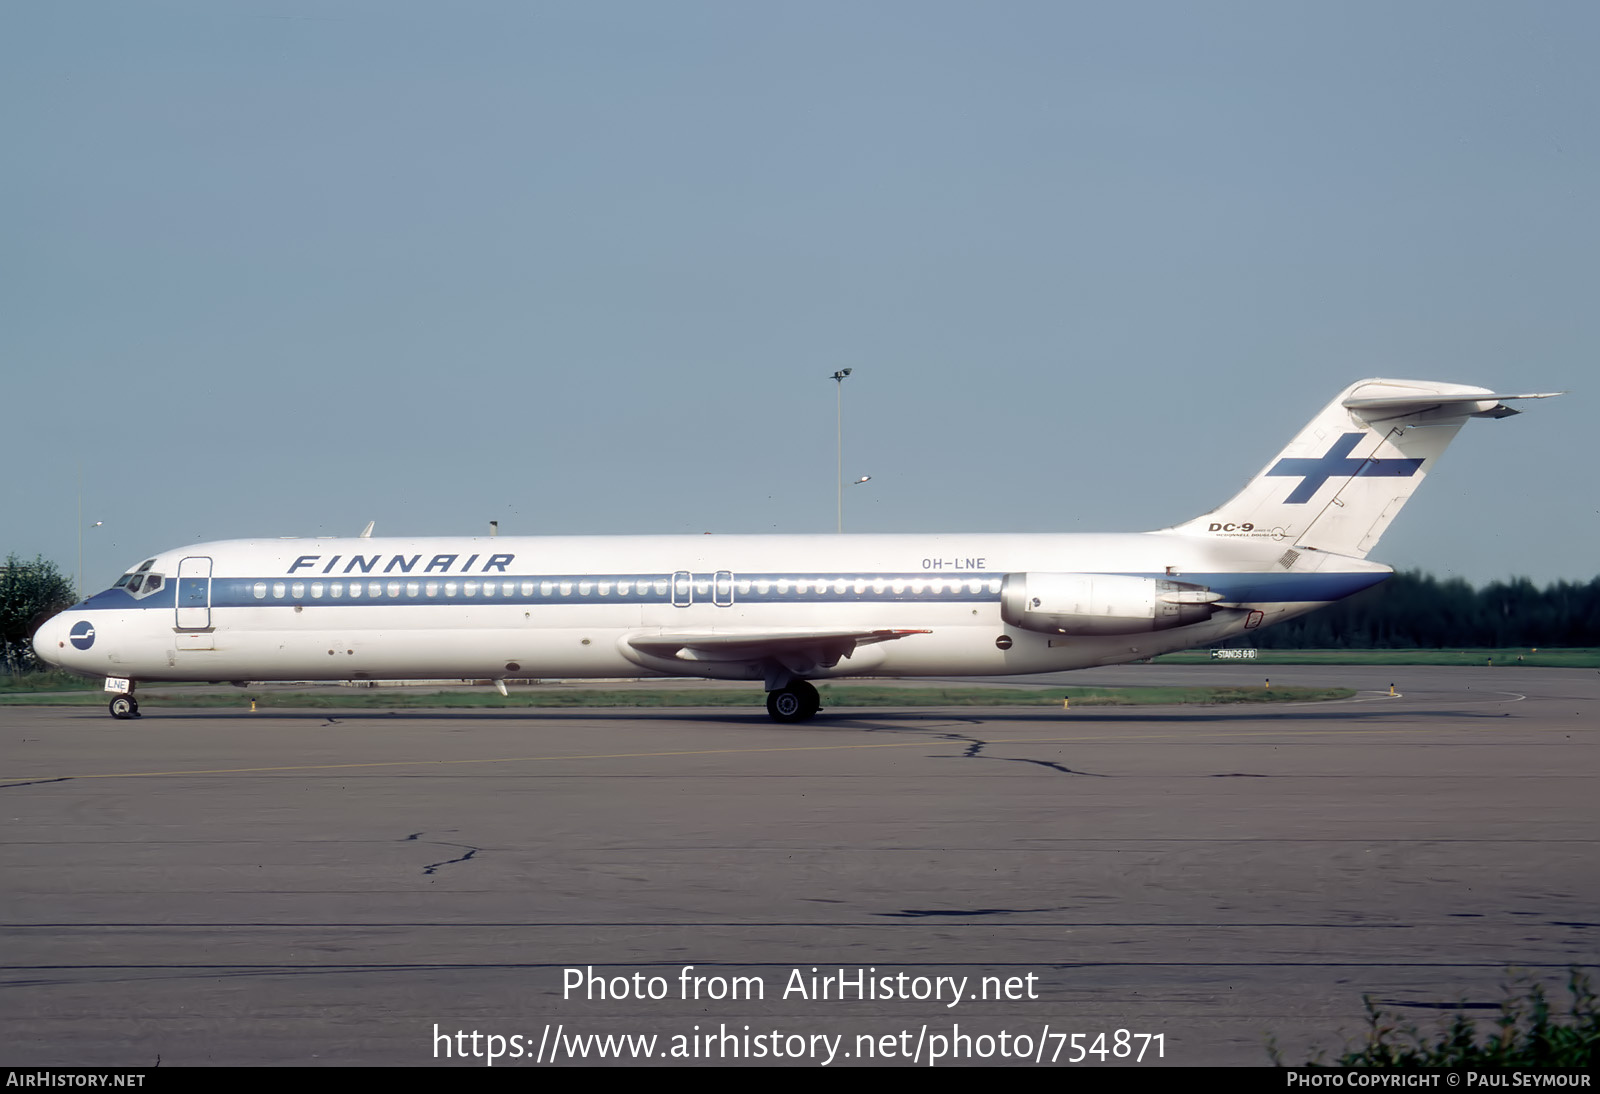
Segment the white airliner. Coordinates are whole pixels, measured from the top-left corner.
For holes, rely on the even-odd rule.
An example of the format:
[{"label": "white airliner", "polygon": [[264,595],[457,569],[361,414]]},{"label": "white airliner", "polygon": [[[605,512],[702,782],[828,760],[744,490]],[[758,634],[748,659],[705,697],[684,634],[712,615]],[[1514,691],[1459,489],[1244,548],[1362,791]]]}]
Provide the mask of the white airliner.
[{"label": "white airliner", "polygon": [[136,683],[156,680],[209,681],[449,679],[568,678],[686,676],[763,681],[769,714],[780,722],[804,721],[820,709],[811,680],[865,675],[898,677],[1040,673],[1120,663],[1221,641],[1327,604],[1384,580],[1393,570],[1365,557],[1467,418],[1515,414],[1504,402],[1561,393],[1509,394],[1448,383],[1369,379],[1350,386],[1322,411],[1235,497],[1207,515],[1159,531],[1131,534],[745,535],[234,540],[184,546],[144,559],[115,584],[47,621],[33,640],[40,658],[81,675],[104,676],[114,717],[137,716]]}]

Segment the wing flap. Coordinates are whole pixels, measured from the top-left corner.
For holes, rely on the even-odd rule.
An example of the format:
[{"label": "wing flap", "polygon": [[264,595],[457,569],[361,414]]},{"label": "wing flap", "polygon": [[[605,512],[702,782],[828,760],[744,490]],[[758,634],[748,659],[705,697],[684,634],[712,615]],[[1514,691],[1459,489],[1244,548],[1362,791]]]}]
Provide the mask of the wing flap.
[{"label": "wing flap", "polygon": [[627,639],[628,644],[641,652],[681,660],[747,662],[798,654],[826,654],[835,659],[848,656],[858,647],[931,632],[925,629],[903,628],[879,628],[875,629],[816,629],[679,631],[630,635]]}]

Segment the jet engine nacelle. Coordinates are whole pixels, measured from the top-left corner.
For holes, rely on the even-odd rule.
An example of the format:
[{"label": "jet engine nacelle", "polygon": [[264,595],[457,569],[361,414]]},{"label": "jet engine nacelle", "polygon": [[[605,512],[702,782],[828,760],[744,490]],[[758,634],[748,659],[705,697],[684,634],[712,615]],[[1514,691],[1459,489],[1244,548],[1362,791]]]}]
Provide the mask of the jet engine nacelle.
[{"label": "jet engine nacelle", "polygon": [[1223,596],[1199,585],[1170,580],[1122,575],[1030,572],[1007,574],[1001,589],[1001,617],[1006,623],[1035,632],[1072,635],[1120,635],[1162,630],[1204,621],[1213,614],[1213,604]]}]

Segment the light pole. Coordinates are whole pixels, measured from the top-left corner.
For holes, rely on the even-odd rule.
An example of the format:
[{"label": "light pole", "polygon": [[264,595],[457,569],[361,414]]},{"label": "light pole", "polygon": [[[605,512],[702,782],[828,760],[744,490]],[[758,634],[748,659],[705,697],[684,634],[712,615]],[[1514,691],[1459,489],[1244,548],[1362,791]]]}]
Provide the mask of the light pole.
[{"label": "light pole", "polygon": [[[84,527],[81,514],[81,498],[80,501],[80,511],[78,532],[79,546],[78,575],[78,598],[80,602],[84,599],[83,592],[83,535]],[[97,528],[103,526],[104,521],[97,521],[91,526]]]},{"label": "light pole", "polygon": [[836,455],[837,459],[836,474],[837,496],[837,532],[842,534],[842,504],[843,492],[842,463],[842,381],[851,374],[852,369],[846,368],[831,374],[836,383]]},{"label": "light pole", "polygon": [[[81,461],[78,466],[78,518],[77,522],[78,542],[78,557],[77,592],[79,601],[83,601],[84,541],[83,500],[83,470]],[[104,522],[96,521],[92,527],[102,527]]]},{"label": "light pole", "polygon": [[870,475],[866,475],[853,480],[849,485],[853,487],[862,485],[870,481],[872,477]]}]

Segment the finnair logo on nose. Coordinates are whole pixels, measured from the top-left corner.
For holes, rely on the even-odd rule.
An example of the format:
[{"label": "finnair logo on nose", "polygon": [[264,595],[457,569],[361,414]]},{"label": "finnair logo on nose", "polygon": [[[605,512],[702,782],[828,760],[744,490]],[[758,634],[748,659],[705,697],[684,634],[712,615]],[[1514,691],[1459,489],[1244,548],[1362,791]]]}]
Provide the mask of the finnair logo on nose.
[{"label": "finnair logo on nose", "polygon": [[1282,459],[1264,474],[1268,476],[1300,477],[1301,481],[1285,500],[1285,504],[1302,504],[1309,501],[1329,478],[1370,477],[1412,477],[1424,461],[1419,458],[1347,458],[1364,436],[1360,433],[1344,433],[1322,457],[1314,459]]},{"label": "finnair logo on nose", "polygon": [[70,638],[73,646],[80,650],[87,650],[93,645],[95,634],[93,624],[88,621],[81,621],[75,624],[70,632]]}]

